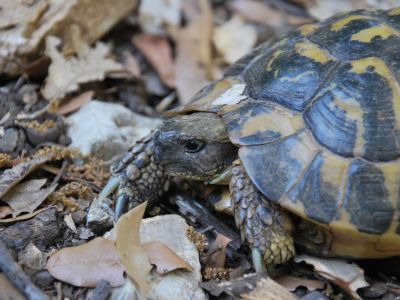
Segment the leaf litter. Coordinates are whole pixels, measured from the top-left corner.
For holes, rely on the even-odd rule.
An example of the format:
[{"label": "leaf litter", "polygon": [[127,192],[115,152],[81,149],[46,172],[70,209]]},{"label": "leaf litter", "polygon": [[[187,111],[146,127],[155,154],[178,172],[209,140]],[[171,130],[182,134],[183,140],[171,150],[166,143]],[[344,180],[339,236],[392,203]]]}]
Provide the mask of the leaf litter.
[{"label": "leaf litter", "polygon": [[49,73],[45,85],[42,90],[42,95],[47,99],[52,99],[61,98],[70,92],[75,91],[79,88],[79,84],[97,80],[103,80],[108,72],[113,72],[124,71],[123,66],[112,59],[108,57],[110,52],[110,47],[101,42],[97,42],[94,48],[88,48],[76,57],[65,58],[61,52],[56,48],[61,44],[61,40],[53,35],[46,38],[46,49],[45,53],[51,58],[52,62],[49,68]]},{"label": "leaf litter", "polygon": [[[162,99],[168,99],[159,112],[190,100],[193,94],[209,82],[218,78],[230,63],[270,36],[296,25],[310,22],[350,8],[370,7],[389,8],[399,3],[395,1],[354,0],[337,2],[300,0],[264,2],[251,0],[217,1],[150,0],[141,2],[138,10],[132,10],[135,1],[117,0],[113,2],[88,0],[74,5],[53,0],[8,2],[1,13],[0,29],[5,46],[0,59],[0,68],[6,74],[21,74],[21,67],[25,70],[23,76],[28,80],[41,81],[47,73],[47,81],[42,85],[41,94],[35,92],[33,97],[23,97],[23,109],[19,111],[19,118],[30,120],[31,126],[43,126],[50,123],[50,119],[37,119],[48,112],[64,115],[72,113],[96,96],[106,101],[119,102],[139,112],[138,103],[146,108],[139,109],[146,114],[155,114]],[[67,262],[67,266],[55,265],[53,270],[65,276],[78,265],[79,255],[70,255],[68,251],[82,253],[97,264],[101,264],[93,251],[76,249],[76,242],[93,243],[77,239],[79,234],[85,231],[85,207],[105,183],[109,173],[102,171],[101,164],[74,156],[71,149],[42,148],[38,151],[26,142],[20,142],[14,153],[0,153],[0,194],[14,199],[14,210],[3,201],[0,207],[0,222],[12,226],[34,220],[53,205],[57,207],[60,222],[70,236],[60,243],[55,241],[49,252],[56,248]],[[245,255],[234,252],[223,243],[215,246],[202,239],[196,239],[199,250],[207,249],[210,260],[203,263],[203,275],[208,272],[212,281],[231,284],[230,288],[224,288],[232,294],[233,286],[251,286],[251,290],[243,290],[242,297],[257,299],[277,296],[270,293],[284,288],[297,293],[298,287],[305,286],[308,290],[319,289],[325,284],[324,280],[290,276],[279,278],[280,287],[258,278],[259,284],[251,284],[238,275],[242,282],[229,278],[249,271],[242,262],[237,266],[238,256],[243,259]],[[156,272],[172,271],[185,265],[173,252],[154,242],[152,249],[147,254],[145,277],[151,281]],[[358,286],[366,283],[356,275],[353,283],[345,274],[346,264],[333,267],[329,276],[320,265],[315,271],[356,298]],[[0,141],[13,122],[13,114],[0,112]],[[69,294],[70,284],[46,287],[56,295],[74,299],[75,295]],[[54,175],[61,187],[46,197],[45,188],[37,183],[44,180],[51,182]],[[100,43],[97,38],[103,34],[125,15],[129,15]],[[153,80],[158,81],[159,89],[150,89],[147,83],[149,70],[153,70]],[[117,289],[126,288],[132,298],[134,286],[122,277],[124,284]],[[27,35],[14,41],[23,41],[24,49],[19,45],[11,43],[10,37],[19,37],[22,31]],[[138,243],[134,246],[141,254],[146,247],[130,236]],[[80,278],[87,283],[91,280],[91,286],[96,286],[96,278]],[[85,197],[77,191],[89,189],[92,195]],[[18,200],[18,195],[27,195],[31,191],[35,196]],[[8,63],[15,53],[18,64]],[[20,7],[17,14],[7,14],[14,8]],[[60,19],[58,28],[51,16]],[[119,40],[127,31],[122,47]],[[127,98],[120,97],[125,86]],[[201,228],[202,232],[212,231],[215,237],[215,230]],[[135,217],[134,223],[139,224],[142,217]],[[114,71],[125,76],[111,76]],[[3,97],[9,102],[13,102],[13,97]],[[49,60],[44,54],[51,58],[50,68],[47,72]],[[326,286],[324,292],[332,297]],[[45,50],[38,43],[48,46]],[[94,273],[99,275],[101,266]],[[128,258],[124,263],[133,263]]]},{"label": "leaf litter", "polygon": [[95,287],[97,282],[102,279],[107,281],[112,287],[121,286],[125,280],[123,276],[124,269],[120,263],[115,247],[114,242],[104,238],[98,237],[88,243],[75,247],[64,248],[51,255],[46,266],[47,270],[56,278],[60,280],[71,284],[75,286],[86,287]]}]

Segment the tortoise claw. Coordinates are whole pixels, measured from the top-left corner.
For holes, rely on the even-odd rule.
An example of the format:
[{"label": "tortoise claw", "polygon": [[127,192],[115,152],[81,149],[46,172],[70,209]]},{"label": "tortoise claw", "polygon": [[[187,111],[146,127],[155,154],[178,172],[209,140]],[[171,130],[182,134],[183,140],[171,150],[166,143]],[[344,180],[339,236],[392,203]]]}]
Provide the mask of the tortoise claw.
[{"label": "tortoise claw", "polygon": [[104,187],[101,191],[98,196],[98,198],[103,199],[107,197],[111,194],[116,190],[117,190],[120,185],[120,178],[114,176],[110,178]]},{"label": "tortoise claw", "polygon": [[129,200],[130,197],[126,194],[119,194],[116,201],[115,214],[115,221],[117,221],[123,214],[126,211]]},{"label": "tortoise claw", "polygon": [[257,273],[264,273],[266,272],[266,268],[263,256],[260,252],[260,250],[256,248],[252,248],[252,259],[254,267]]}]

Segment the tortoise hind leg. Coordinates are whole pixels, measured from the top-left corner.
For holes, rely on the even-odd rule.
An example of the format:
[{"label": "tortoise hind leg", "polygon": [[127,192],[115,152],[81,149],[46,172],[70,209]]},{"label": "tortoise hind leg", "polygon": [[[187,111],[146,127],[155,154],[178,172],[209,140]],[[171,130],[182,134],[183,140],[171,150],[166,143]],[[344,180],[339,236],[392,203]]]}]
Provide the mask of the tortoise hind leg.
[{"label": "tortoise hind leg", "polygon": [[243,239],[247,240],[252,250],[253,262],[257,272],[262,272],[266,269],[272,269],[275,265],[284,263],[294,256],[295,251],[293,241],[291,234],[292,228],[292,224],[287,213],[274,203],[265,198],[257,189],[251,181],[239,160],[234,162],[230,184],[231,196],[234,208],[234,212],[236,224],[240,230]]},{"label": "tortoise hind leg", "polygon": [[330,253],[331,247],[333,240],[333,235],[329,230],[315,224],[309,221],[305,220],[299,220],[299,223],[295,226],[294,235],[296,238],[296,245],[302,250],[310,254],[327,257],[332,256]]}]

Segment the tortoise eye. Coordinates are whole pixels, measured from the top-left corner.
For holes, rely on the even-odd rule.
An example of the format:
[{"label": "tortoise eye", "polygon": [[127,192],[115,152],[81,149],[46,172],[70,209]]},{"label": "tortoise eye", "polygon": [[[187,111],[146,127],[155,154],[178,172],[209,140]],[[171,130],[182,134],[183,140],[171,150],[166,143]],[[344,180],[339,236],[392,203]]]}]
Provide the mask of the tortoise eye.
[{"label": "tortoise eye", "polygon": [[184,148],[185,148],[185,152],[190,153],[194,153],[199,151],[203,148],[204,144],[204,142],[200,140],[194,139],[193,140],[189,140],[185,143]]}]

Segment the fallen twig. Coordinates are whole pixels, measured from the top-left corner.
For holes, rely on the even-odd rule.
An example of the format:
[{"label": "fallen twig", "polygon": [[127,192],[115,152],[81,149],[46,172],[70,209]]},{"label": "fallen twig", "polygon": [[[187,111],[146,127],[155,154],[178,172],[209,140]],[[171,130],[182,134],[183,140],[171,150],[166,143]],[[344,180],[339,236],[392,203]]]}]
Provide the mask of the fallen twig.
[{"label": "fallen twig", "polygon": [[15,262],[12,256],[7,248],[4,243],[0,241],[0,269],[7,278],[27,299],[32,300],[45,300],[50,298],[34,285],[27,275],[23,271],[21,267]]}]

